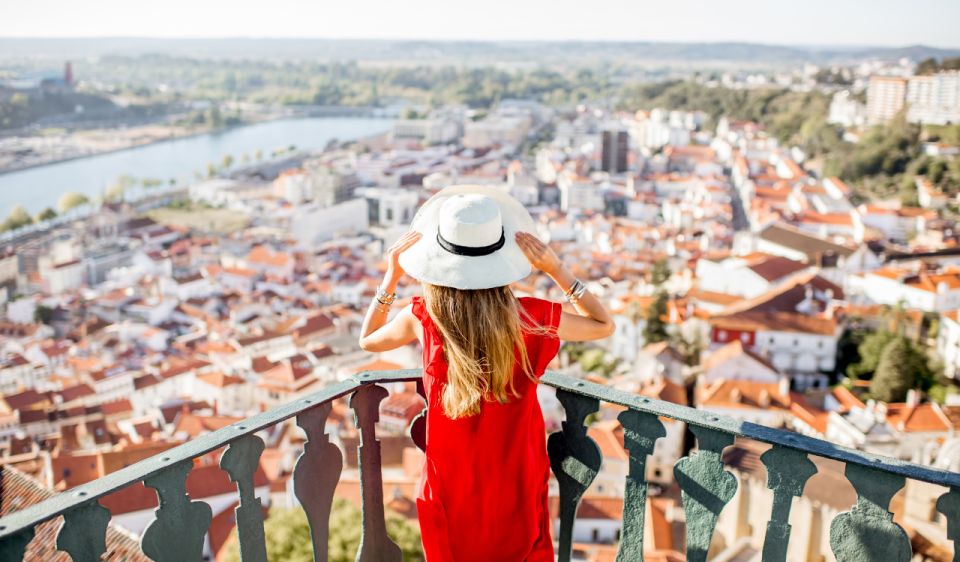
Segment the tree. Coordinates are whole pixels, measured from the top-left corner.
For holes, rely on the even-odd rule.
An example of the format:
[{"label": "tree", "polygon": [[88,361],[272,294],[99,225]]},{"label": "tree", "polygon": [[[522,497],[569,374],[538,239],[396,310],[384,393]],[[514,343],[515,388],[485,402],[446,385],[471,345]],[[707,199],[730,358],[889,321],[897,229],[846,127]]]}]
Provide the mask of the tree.
[{"label": "tree", "polygon": [[0,231],[4,231],[15,230],[33,223],[33,219],[22,205],[16,205],[11,211],[7,218],[2,224]]},{"label": "tree", "polygon": [[58,201],[58,208],[61,214],[65,214],[74,209],[75,208],[88,204],[90,201],[88,197],[82,193],[72,192],[62,194]]},{"label": "tree", "polygon": [[232,155],[226,153],[223,157],[221,164],[223,169],[227,170],[233,165],[234,159]]},{"label": "tree", "polygon": [[652,284],[658,287],[665,283],[670,278],[671,274],[668,263],[667,263],[666,259],[661,259],[654,262],[651,272],[651,280]]},{"label": "tree", "polygon": [[[264,525],[268,560],[272,562],[313,562],[313,551],[309,525],[303,509],[275,509],[270,510],[269,516]],[[360,544],[362,520],[361,510],[345,499],[335,498],[331,513],[328,543],[329,562],[354,562]],[[401,549],[404,560],[415,561],[423,560],[423,555],[419,527],[387,509],[386,522],[388,534]],[[229,545],[225,558],[225,562],[240,562],[238,543],[234,539]]]},{"label": "tree", "polygon": [[35,323],[49,324],[52,319],[53,315],[53,309],[50,308],[43,305],[38,305],[34,311],[33,318]]},{"label": "tree", "polygon": [[885,347],[880,357],[878,365],[870,384],[870,394],[874,399],[885,402],[900,402],[904,400],[909,389],[913,388],[916,376],[914,370],[915,365],[909,341],[902,337],[897,337]]},{"label": "tree", "polygon": [[877,370],[881,355],[887,345],[897,337],[895,333],[885,330],[879,330],[866,336],[857,348],[860,361],[850,364],[847,368],[846,372],[849,377],[855,379],[868,379]]},{"label": "tree", "polygon": [[207,124],[215,128],[219,128],[223,126],[223,120],[221,112],[217,105],[213,105],[210,109],[208,109],[204,116],[204,119]]},{"label": "tree", "polygon": [[109,187],[104,194],[103,198],[104,202],[118,202],[123,201],[126,188],[122,184],[118,182]]},{"label": "tree", "polygon": [[39,223],[40,222],[51,220],[57,217],[59,215],[50,207],[48,207],[36,215],[35,221]]},{"label": "tree", "polygon": [[607,359],[607,353],[602,349],[595,348],[584,351],[580,356],[579,361],[580,365],[584,372],[593,373],[597,373],[609,377],[616,369],[620,361],[616,358]]},{"label": "tree", "polygon": [[655,294],[655,298],[647,310],[646,321],[643,331],[643,337],[646,344],[655,343],[668,340],[669,336],[664,318],[667,314],[667,307],[669,298],[666,291],[660,290]]}]

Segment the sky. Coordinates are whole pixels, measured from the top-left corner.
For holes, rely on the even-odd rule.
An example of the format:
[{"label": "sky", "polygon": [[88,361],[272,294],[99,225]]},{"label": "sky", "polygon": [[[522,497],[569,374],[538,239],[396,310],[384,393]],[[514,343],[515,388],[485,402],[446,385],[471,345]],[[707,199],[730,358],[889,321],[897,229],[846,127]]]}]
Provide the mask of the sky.
[{"label": "sky", "polygon": [[1,0],[0,5],[0,37],[283,37],[489,40],[613,40],[703,42],[734,41],[795,45],[840,45],[899,46],[918,44],[941,47],[960,47],[960,0],[809,0],[789,2],[781,0],[341,0],[161,0]]}]

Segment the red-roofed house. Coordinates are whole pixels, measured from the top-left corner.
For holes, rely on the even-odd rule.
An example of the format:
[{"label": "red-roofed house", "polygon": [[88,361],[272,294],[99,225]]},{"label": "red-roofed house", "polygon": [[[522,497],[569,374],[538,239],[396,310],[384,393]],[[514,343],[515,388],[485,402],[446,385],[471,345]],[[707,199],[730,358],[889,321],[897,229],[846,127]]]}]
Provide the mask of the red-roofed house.
[{"label": "red-roofed house", "polygon": [[716,349],[705,358],[701,365],[702,370],[701,379],[707,382],[714,382],[721,379],[734,380],[742,380],[777,384],[784,376],[764,357],[747,349],[742,342],[738,339]]},{"label": "red-roofed house", "polygon": [[264,245],[260,245],[253,248],[245,259],[245,266],[260,273],[271,277],[292,280],[295,268],[295,258],[289,253],[276,251]]},{"label": "red-roofed house", "polygon": [[222,413],[234,413],[240,415],[249,412],[256,404],[256,398],[255,385],[240,376],[227,374],[221,371],[212,371],[197,375],[194,382],[192,396],[198,400],[203,400],[215,405],[218,411]]},{"label": "red-roofed house", "polygon": [[929,271],[889,267],[866,273],[863,279],[863,291],[867,298],[879,304],[896,305],[902,301],[909,308],[914,308],[928,312],[947,312],[960,308],[960,268],[952,267],[942,269],[938,271]]}]

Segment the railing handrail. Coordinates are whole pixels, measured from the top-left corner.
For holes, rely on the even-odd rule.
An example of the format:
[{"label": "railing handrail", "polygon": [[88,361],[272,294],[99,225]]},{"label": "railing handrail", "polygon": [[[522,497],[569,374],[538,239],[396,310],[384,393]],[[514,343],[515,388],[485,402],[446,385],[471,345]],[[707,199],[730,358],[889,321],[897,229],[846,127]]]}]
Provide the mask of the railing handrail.
[{"label": "railing handrail", "polygon": [[873,469],[878,469],[912,479],[943,486],[960,488],[960,473],[933,468],[881,455],[868,453],[797,433],[736,420],[725,415],[620,391],[611,387],[554,372],[548,371],[542,379],[548,385],[640,411],[665,417],[691,424],[714,429],[736,436],[796,450],[817,456],[860,465]]},{"label": "railing handrail", "polygon": [[[347,395],[367,384],[415,381],[421,377],[421,368],[392,371],[365,371],[313,393],[204,435],[100,478],[64,492],[0,519],[0,541],[145,479],[171,465],[200,457],[246,435],[253,434],[322,404]],[[720,414],[633,394],[548,370],[540,380],[548,386],[579,394],[605,402],[746,438],[895,474],[919,481],[960,489],[960,474],[847,448],[816,438],[746,422],[741,422]]]},{"label": "railing handrail", "polygon": [[418,380],[421,376],[422,369],[361,372],[348,379],[330,385],[308,396],[300,398],[203,435],[102,477],[58,494],[48,499],[0,518],[0,541],[90,502],[137,483],[173,464],[197,458],[226,445],[240,437],[258,432],[299,414],[316,406],[349,394],[364,385],[381,382],[398,382]]}]

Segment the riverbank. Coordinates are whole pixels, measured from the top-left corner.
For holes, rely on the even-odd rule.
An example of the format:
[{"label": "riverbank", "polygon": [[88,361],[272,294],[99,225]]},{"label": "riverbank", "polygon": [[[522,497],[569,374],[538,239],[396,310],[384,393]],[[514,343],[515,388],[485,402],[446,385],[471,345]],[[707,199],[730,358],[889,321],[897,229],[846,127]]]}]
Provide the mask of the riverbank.
[{"label": "riverbank", "polygon": [[[23,171],[35,168],[135,149],[160,143],[186,139],[206,135],[223,133],[232,129],[254,125],[268,120],[246,122],[242,124],[216,128],[211,127],[193,128],[164,125],[150,125],[127,129],[103,129],[84,131],[56,137],[45,136],[19,137],[0,139],[0,175]],[[7,154],[30,150],[35,150],[36,145],[46,150],[61,151],[55,155],[46,154],[34,160],[9,164],[4,161]],[[127,142],[111,140],[104,137],[118,134]]]},{"label": "riverbank", "polygon": [[163,138],[156,141],[85,157],[76,158],[0,174],[0,217],[17,205],[23,205],[32,215],[49,206],[55,208],[60,195],[65,192],[78,192],[93,198],[99,197],[121,177],[159,181],[166,185],[187,185],[207,175],[211,163],[222,173],[225,161],[232,163],[231,170],[269,159],[280,150],[287,151],[293,144],[299,151],[323,150],[331,140],[353,141],[379,135],[390,129],[392,123],[389,119],[340,117],[320,118],[285,118],[203,133],[198,132],[174,138]]},{"label": "riverbank", "polygon": [[23,171],[39,167],[139,148],[160,143],[185,139],[198,136],[220,134],[236,129],[274,121],[309,118],[360,118],[393,119],[397,117],[393,111],[368,107],[314,106],[294,106],[246,117],[243,123],[221,127],[187,127],[176,125],[153,124],[124,128],[90,129],[57,135],[51,134],[0,138],[0,175]]}]

